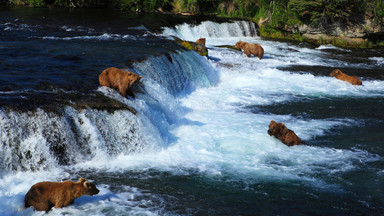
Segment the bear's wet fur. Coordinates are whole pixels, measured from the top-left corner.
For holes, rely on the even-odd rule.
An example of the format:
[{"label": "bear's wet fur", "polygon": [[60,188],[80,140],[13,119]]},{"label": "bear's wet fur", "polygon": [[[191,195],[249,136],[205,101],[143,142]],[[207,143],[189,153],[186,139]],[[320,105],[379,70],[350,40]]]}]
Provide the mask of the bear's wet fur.
[{"label": "bear's wet fur", "polygon": [[278,139],[283,143],[288,146],[290,146],[299,145],[303,143],[301,139],[295,134],[295,132],[287,128],[284,123],[278,123],[273,120],[270,121],[268,133],[270,136],[274,136]]},{"label": "bear's wet fur", "polygon": [[89,195],[91,196],[99,193],[99,191],[94,184],[83,178],[80,178],[78,182],[69,181],[59,182],[40,182],[32,186],[25,196],[24,203],[25,201],[25,208],[32,207],[38,211],[44,211],[48,212],[52,207],[59,208],[65,207],[69,204],[73,203],[75,199],[80,197],[84,195]]},{"label": "bear's wet fur", "polygon": [[362,81],[356,76],[350,76],[346,74],[344,74],[341,70],[337,69],[336,69],[331,72],[330,76],[350,83],[353,85],[362,85]]},{"label": "bear's wet fur", "polygon": [[262,58],[264,54],[264,50],[259,44],[251,43],[246,42],[238,41],[235,46],[236,49],[242,49],[247,56],[248,57],[250,57],[252,53],[255,56],[259,57],[259,59],[263,59]]},{"label": "bear's wet fur", "polygon": [[127,97],[127,93],[130,96],[134,97],[131,87],[143,77],[139,75],[129,71],[125,71],[114,67],[111,67],[106,69],[99,75],[99,82],[101,86],[104,86],[118,90],[123,97]]}]

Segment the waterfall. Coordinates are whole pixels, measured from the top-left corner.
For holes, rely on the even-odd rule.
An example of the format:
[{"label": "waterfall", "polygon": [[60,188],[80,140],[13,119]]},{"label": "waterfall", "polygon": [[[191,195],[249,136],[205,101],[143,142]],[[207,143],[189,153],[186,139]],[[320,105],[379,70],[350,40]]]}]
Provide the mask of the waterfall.
[{"label": "waterfall", "polygon": [[199,38],[203,37],[208,38],[220,38],[243,37],[253,37],[257,36],[257,31],[256,24],[252,22],[248,21],[235,21],[228,23],[229,22],[223,23],[218,23],[210,21],[205,21],[198,25],[194,25],[185,23],[184,24],[178,25],[173,28],[168,27],[164,28],[163,34],[176,36],[183,39],[188,40],[194,41]]},{"label": "waterfall", "polygon": [[28,111],[22,111],[10,109],[0,109],[0,170],[47,170],[61,165],[72,164],[92,160],[104,159],[121,154],[128,154],[141,151],[172,142],[172,137],[168,132],[169,126],[178,121],[178,113],[183,112],[175,101],[175,98],[188,94],[197,88],[207,87],[217,82],[216,74],[206,59],[191,51],[182,51],[159,56],[153,56],[143,61],[133,63],[132,70],[143,76],[141,90],[139,87],[136,99],[125,99],[116,91],[104,87],[99,89],[107,96],[133,107],[138,111],[137,116],[128,110],[119,110],[111,112],[89,108],[80,110],[68,106],[55,112],[38,108]]}]

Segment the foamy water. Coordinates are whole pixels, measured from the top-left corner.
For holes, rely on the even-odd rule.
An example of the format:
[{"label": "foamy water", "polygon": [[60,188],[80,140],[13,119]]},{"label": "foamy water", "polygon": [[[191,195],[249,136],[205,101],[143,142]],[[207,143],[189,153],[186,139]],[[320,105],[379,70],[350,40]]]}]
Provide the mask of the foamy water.
[{"label": "foamy water", "polygon": [[[86,171],[91,172],[123,173],[127,171],[144,172],[151,170],[170,172],[175,175],[184,175],[189,172],[197,172],[204,176],[219,177],[226,176],[230,181],[243,181],[250,184],[261,181],[274,181],[297,180],[320,190],[332,188],[338,190],[340,186],[326,181],[322,176],[351,171],[365,163],[384,160],[379,156],[361,149],[340,149],[307,145],[288,147],[267,134],[269,122],[273,120],[284,123],[305,141],[323,135],[337,126],[351,127],[359,123],[349,119],[338,118],[326,119],[304,119],[289,115],[277,115],[265,113],[252,113],[247,106],[270,105],[297,100],[298,97],[328,98],[359,97],[381,97],[384,93],[384,82],[379,80],[363,80],[364,86],[353,86],[331,77],[285,71],[278,68],[296,65],[340,67],[340,66],[357,67],[362,66],[326,58],[322,49],[329,49],[329,46],[313,49],[292,45],[282,42],[265,41],[258,37],[249,37],[250,31],[245,29],[245,34],[237,32],[244,23],[220,24],[207,22],[195,27],[186,24],[178,26],[174,29],[165,29],[163,34],[172,34],[187,40],[194,40],[201,36],[207,37],[207,46],[209,50],[209,58],[183,52],[170,54],[173,64],[182,65],[174,70],[165,56],[155,57],[133,65],[133,70],[140,74],[148,74],[142,80],[146,94],[138,94],[135,100],[124,99],[115,91],[105,88],[97,89],[106,95],[134,107],[138,111],[137,120],[132,120],[132,113],[127,117],[122,111],[111,114],[86,110],[79,112],[70,109],[65,112],[74,118],[79,129],[87,141],[90,154],[82,160],[73,159],[76,163],[70,166],[59,166],[51,155],[45,155],[48,161],[44,169],[35,171],[18,171],[0,172],[0,215],[43,215],[43,213],[23,209],[23,197],[32,184],[41,181],[56,181],[72,179],[71,173]],[[124,186],[118,190],[110,189],[111,185],[99,184],[100,193],[92,197],[87,196],[77,199],[74,204],[62,209],[54,209],[47,215],[163,215],[163,198],[139,188]],[[116,131],[108,141],[120,148],[123,144],[114,139],[123,140],[131,125],[130,121],[134,121],[137,137],[132,137],[134,143],[140,143],[140,151],[120,149],[112,156],[103,136],[109,131],[99,127],[107,127]],[[264,59],[248,58],[241,52],[225,48],[219,48],[215,45],[233,45],[239,40],[261,44],[265,51]],[[38,132],[23,139],[21,148],[29,148],[32,153],[46,152],[43,138]],[[115,35],[102,35],[92,39],[115,40]],[[37,114],[49,119],[45,112],[41,111]],[[192,66],[195,74],[186,74]],[[371,59],[380,63],[382,57]],[[0,118],[9,119],[4,112]],[[13,117],[24,120],[28,117]],[[180,77],[174,77],[179,73]]]}]

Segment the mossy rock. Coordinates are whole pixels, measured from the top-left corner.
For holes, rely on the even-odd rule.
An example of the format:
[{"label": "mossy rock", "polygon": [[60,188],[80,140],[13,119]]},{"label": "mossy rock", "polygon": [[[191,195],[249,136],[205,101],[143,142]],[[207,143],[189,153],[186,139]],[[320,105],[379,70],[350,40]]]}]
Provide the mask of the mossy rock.
[{"label": "mossy rock", "polygon": [[199,54],[203,56],[208,56],[208,50],[205,45],[198,43],[190,41],[183,40],[179,39],[181,38],[173,37],[177,43],[181,44],[181,45],[190,50],[196,51]]},{"label": "mossy rock", "polygon": [[216,46],[214,47],[224,48],[233,49],[234,50],[241,51],[241,49],[237,49],[235,46],[231,45],[218,45],[220,46]]}]

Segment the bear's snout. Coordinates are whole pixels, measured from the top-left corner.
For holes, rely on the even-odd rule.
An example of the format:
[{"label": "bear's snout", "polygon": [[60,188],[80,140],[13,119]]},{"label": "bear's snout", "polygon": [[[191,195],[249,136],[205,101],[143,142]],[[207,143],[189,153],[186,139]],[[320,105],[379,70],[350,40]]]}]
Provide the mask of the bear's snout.
[{"label": "bear's snout", "polygon": [[97,189],[94,185],[91,190],[90,189],[89,193],[91,196],[94,195],[98,194],[100,192],[99,189]]}]

